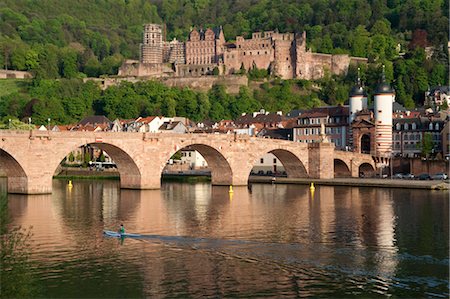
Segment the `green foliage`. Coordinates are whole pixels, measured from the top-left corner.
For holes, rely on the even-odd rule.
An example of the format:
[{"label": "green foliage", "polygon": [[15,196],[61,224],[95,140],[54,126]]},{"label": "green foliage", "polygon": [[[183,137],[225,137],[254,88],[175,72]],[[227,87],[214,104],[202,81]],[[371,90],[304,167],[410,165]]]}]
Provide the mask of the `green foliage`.
[{"label": "green foliage", "polygon": [[433,138],[432,140],[432,135],[430,132],[426,132],[423,137],[423,139],[421,145],[421,150],[422,156],[428,158],[432,152],[432,150],[434,147]]},{"label": "green foliage", "polygon": [[32,238],[31,228],[25,229],[19,226],[11,226],[10,220],[8,214],[8,202],[6,194],[2,194],[0,197],[0,257],[1,294],[3,298],[28,298],[35,297],[37,293],[36,281],[31,272],[32,264],[30,260],[31,250],[31,236]]},{"label": "green foliage", "polygon": [[[314,83],[321,87],[321,91],[289,82],[272,82],[263,85],[261,89],[241,91],[238,95],[227,95],[224,89],[217,88],[207,94],[168,88],[154,82],[121,85],[102,91],[94,85],[83,84],[75,78],[115,75],[124,58],[138,58],[144,23],[165,23],[168,41],[174,37],[185,41],[191,28],[223,26],[225,36],[229,41],[239,35],[248,38],[251,32],[277,29],[281,32],[307,32],[307,48],[317,52],[367,57],[372,64],[363,67],[362,76],[370,96],[379,80],[382,64],[386,64],[386,77],[396,90],[398,101],[407,107],[422,105],[425,89],[448,82],[448,54],[445,46],[448,40],[448,3],[444,1],[421,1],[313,0],[309,1],[281,0],[270,1],[190,0],[164,1],[119,0],[97,1],[76,0],[63,2],[56,0],[29,1],[21,0],[3,0],[0,10],[0,64],[9,69],[33,71],[37,79],[25,90],[12,86],[4,88],[0,79],[0,115],[2,119],[32,117],[35,124],[44,124],[49,117],[57,123],[73,123],[94,112],[113,118],[130,118],[149,115],[186,116],[194,120],[230,118],[254,107],[273,111],[316,106],[323,101],[329,104],[343,103],[347,99],[349,89],[354,84],[355,74],[351,69],[348,76],[329,76]],[[433,56],[427,60],[424,50],[417,46],[407,47],[419,27],[422,33],[422,40],[435,47]],[[255,80],[268,77],[267,70],[245,69],[243,64],[237,72]],[[405,55],[399,58],[397,45],[402,45]],[[45,79],[65,79],[51,83]]]},{"label": "green foliage", "polygon": [[84,155],[83,167],[87,167],[88,166],[90,161],[91,161],[91,156],[89,152],[86,152]]}]

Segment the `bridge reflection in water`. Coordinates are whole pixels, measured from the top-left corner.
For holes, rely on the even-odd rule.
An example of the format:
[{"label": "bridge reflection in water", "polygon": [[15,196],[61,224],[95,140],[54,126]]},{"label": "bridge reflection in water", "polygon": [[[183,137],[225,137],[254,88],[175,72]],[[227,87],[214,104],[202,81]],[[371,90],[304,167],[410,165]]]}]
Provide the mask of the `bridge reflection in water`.
[{"label": "bridge reflection in water", "polygon": [[[161,190],[121,190],[117,182],[74,181],[73,188],[68,188],[63,181],[55,180],[52,195],[9,195],[9,209],[15,225],[33,226],[33,258],[39,265],[32,270],[45,290],[44,297],[141,297],[181,296],[188,297],[213,296],[250,297],[255,296],[290,297],[299,296],[354,297],[379,295],[403,297],[423,297],[430,293],[448,297],[448,235],[449,207],[448,192],[435,192],[416,190],[334,187],[317,186],[312,197],[308,186],[255,184],[250,187],[235,187],[231,196],[228,187],[194,184],[163,183]],[[102,237],[102,230],[117,228],[120,223],[124,223],[127,231],[146,235],[146,238],[118,240]]]}]

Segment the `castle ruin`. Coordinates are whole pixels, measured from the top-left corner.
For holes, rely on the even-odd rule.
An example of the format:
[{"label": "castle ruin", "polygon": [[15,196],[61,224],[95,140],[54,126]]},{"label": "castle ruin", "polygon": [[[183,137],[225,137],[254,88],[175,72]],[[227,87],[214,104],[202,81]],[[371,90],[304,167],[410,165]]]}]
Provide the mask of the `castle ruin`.
[{"label": "castle ruin", "polygon": [[126,60],[119,70],[119,76],[130,77],[195,77],[214,74],[231,75],[239,71],[242,67],[248,70],[253,68],[269,70],[270,74],[278,76],[284,79],[318,79],[324,76],[326,70],[333,74],[346,74],[350,63],[366,63],[368,59],[359,57],[352,57],[346,54],[337,55],[314,53],[306,48],[306,31],[300,34],[294,33],[281,33],[274,31],[254,32],[249,40],[237,35],[235,42],[226,42],[224,36],[222,27],[203,30],[192,30],[186,42],[176,40],[168,41],[163,40],[163,27],[158,24],[145,24],[143,42],[140,49],[140,61]]}]

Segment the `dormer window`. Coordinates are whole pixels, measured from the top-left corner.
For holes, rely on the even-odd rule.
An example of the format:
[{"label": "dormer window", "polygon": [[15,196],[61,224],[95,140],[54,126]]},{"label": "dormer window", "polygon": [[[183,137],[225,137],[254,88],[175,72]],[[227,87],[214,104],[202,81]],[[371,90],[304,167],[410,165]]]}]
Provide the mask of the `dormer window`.
[{"label": "dormer window", "polygon": [[396,126],[396,130],[400,131],[401,130],[401,126],[400,123],[397,123]]},{"label": "dormer window", "polygon": [[412,130],[416,130],[416,124],[414,123],[411,125],[412,129]]},{"label": "dormer window", "polygon": [[407,130],[409,129],[409,127],[407,123],[404,124],[404,129]]}]

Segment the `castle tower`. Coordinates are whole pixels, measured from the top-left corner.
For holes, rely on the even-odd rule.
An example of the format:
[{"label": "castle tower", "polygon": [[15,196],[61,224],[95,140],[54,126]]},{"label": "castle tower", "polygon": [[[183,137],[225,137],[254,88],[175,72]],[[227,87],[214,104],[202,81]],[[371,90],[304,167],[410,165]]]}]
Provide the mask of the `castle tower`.
[{"label": "castle tower", "polygon": [[376,156],[386,158],[390,157],[392,150],[392,125],[393,103],[395,99],[395,92],[385,78],[384,65],[383,66],[382,80],[375,90],[374,99],[374,107],[375,129],[375,146]]},{"label": "castle tower", "polygon": [[144,24],[144,31],[143,42],[141,45],[140,61],[143,63],[159,64],[163,62],[163,49],[162,30],[162,26],[158,24]]}]

